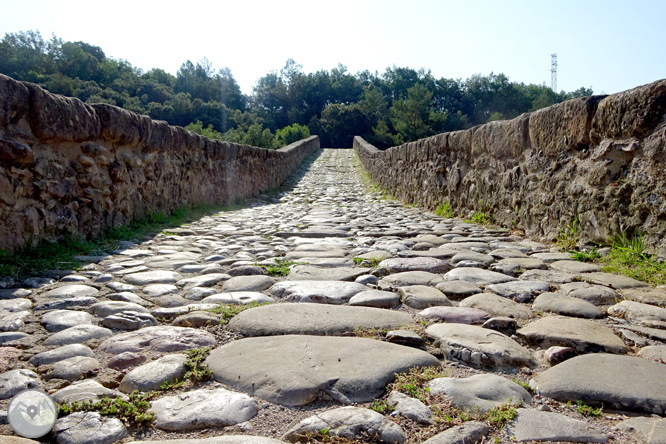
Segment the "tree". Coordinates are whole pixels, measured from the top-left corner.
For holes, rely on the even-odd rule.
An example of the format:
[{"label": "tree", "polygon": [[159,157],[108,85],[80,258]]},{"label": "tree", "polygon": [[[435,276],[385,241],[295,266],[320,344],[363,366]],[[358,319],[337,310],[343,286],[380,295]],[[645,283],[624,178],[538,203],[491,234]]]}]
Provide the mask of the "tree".
[{"label": "tree", "polygon": [[418,83],[408,89],[408,99],[395,101],[390,111],[391,115],[391,122],[400,136],[406,141],[411,141],[426,137],[435,133],[431,125],[432,121],[435,117],[430,115],[433,113],[432,95],[423,84]]},{"label": "tree", "polygon": [[300,125],[297,123],[293,124],[276,131],[275,138],[280,146],[285,146],[300,140],[310,137],[310,131],[308,127]]}]

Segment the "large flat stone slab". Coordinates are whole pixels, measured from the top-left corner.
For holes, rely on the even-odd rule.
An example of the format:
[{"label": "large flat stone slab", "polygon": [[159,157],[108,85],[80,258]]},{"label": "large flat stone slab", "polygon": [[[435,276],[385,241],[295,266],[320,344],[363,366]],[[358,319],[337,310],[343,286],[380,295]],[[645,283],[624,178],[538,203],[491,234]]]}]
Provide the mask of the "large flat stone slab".
[{"label": "large flat stone slab", "polygon": [[546,292],[538,296],[533,302],[532,307],[535,310],[549,312],[569,316],[587,318],[599,318],[603,317],[603,311],[595,305],[585,300],[574,297],[567,296],[557,293]]},{"label": "large flat stone slab", "polygon": [[283,437],[288,442],[302,442],[309,435],[320,433],[324,430],[332,436],[346,438],[350,440],[361,439],[363,435],[372,437],[378,442],[384,444],[401,444],[406,441],[407,436],[399,425],[374,410],[349,406],[331,410],[306,418],[288,431]]},{"label": "large flat stone slab", "polygon": [[523,280],[519,281],[505,283],[489,285],[486,287],[486,291],[492,292],[506,298],[510,298],[518,302],[527,302],[533,299],[537,295],[549,291],[550,287],[549,283],[542,281],[528,281]]},{"label": "large flat stone slab", "polygon": [[413,318],[408,313],[369,307],[316,304],[283,303],[257,307],[246,310],[235,316],[228,324],[229,328],[246,336],[263,336],[293,334],[320,335],[338,335],[352,331],[357,328],[392,328],[414,324]]},{"label": "large flat stone slab", "polygon": [[368,289],[366,286],[353,282],[327,281],[283,281],[277,283],[270,288],[269,292],[273,297],[282,299],[289,302],[309,302],[329,304],[343,304],[348,302],[352,296]]},{"label": "large flat stone slab", "polygon": [[440,347],[444,354],[450,359],[461,361],[479,367],[489,367],[496,368],[534,366],[535,362],[528,350],[510,338],[496,331],[480,327],[462,324],[435,324],[427,328],[426,332],[430,338],[436,340],[435,344]]},{"label": "large flat stone slab", "polygon": [[666,414],[666,365],[650,361],[642,358],[601,353],[594,353],[580,356],[567,360],[541,373],[530,381],[530,386],[539,390],[541,394],[561,401],[573,401],[580,400],[588,404],[592,402],[601,403],[608,407],[625,410],[646,412],[661,415]]},{"label": "large flat stone slab", "polygon": [[656,305],[662,307],[666,307],[666,288],[636,288],[632,289],[626,289],[622,291],[622,295],[625,299],[647,304]]},{"label": "large flat stone slab", "polygon": [[464,307],[476,308],[487,312],[494,316],[503,316],[518,319],[526,319],[532,316],[532,312],[529,307],[493,293],[479,293],[460,301],[459,306]]},{"label": "large flat stone slab", "polygon": [[591,273],[586,273],[581,276],[584,280],[596,284],[603,285],[620,290],[633,288],[650,287],[645,283],[626,276],[600,272],[593,272]]},{"label": "large flat stone slab", "polygon": [[528,441],[547,441],[570,442],[603,443],[608,441],[609,437],[605,434],[591,426],[586,422],[578,420],[553,412],[546,412],[533,409],[528,409],[520,408],[515,419],[507,428],[507,433],[514,439],[519,442]]},{"label": "large flat stone slab", "polygon": [[513,277],[500,273],[488,270],[477,268],[468,268],[457,268],[450,271],[444,275],[444,280],[464,280],[480,286],[486,286],[494,284],[499,284],[507,282],[516,281],[517,279]]},{"label": "large flat stone slab", "polygon": [[287,277],[288,280],[295,281],[321,280],[326,281],[349,281],[353,282],[357,277],[367,273],[368,270],[364,268],[346,267],[324,267],[309,265],[293,265]]},{"label": "large flat stone slab", "polygon": [[423,271],[411,271],[409,272],[404,272],[392,274],[381,279],[378,283],[378,287],[383,290],[388,290],[406,286],[419,285],[425,285],[434,286],[444,281],[440,275]]},{"label": "large flat stone slab", "polygon": [[626,353],[628,349],[622,340],[609,328],[591,320],[554,315],[556,316],[547,316],[532,322],[517,331],[518,335],[532,345],[538,345],[544,349],[554,346],[570,347],[581,353],[594,353],[598,352],[617,353]]},{"label": "large flat stone slab", "polygon": [[184,278],[182,275],[176,272],[164,270],[155,270],[153,271],[149,271],[130,274],[124,276],[123,279],[129,284],[142,286],[152,284],[171,284]]},{"label": "large flat stone slab", "polygon": [[663,308],[648,304],[628,300],[624,300],[608,308],[608,314],[614,316],[627,319],[636,322],[643,320],[647,320],[666,321],[666,308]]},{"label": "large flat stone slab", "polygon": [[530,404],[532,400],[531,396],[525,389],[514,382],[498,375],[488,374],[480,374],[465,378],[438,378],[429,382],[430,393],[434,395],[443,395],[457,407],[468,410],[478,409],[483,413],[501,404],[510,402],[514,404]]},{"label": "large flat stone slab", "polygon": [[662,444],[666,443],[666,419],[655,417],[650,418],[644,417],[634,417],[621,422],[617,426],[620,430],[632,434],[641,441],[647,444]]},{"label": "large flat stone slab", "polygon": [[391,258],[383,260],[379,263],[379,267],[384,267],[388,269],[393,273],[416,271],[423,271],[431,273],[445,273],[453,268],[451,264],[447,261],[431,257],[415,257],[411,258]]},{"label": "large flat stone slab", "polygon": [[387,384],[393,380],[395,373],[405,372],[414,367],[439,366],[439,361],[428,353],[408,347],[369,339],[352,337],[331,337],[295,335],[240,339],[224,345],[212,351],[206,361],[216,380],[244,392],[281,405],[302,405],[314,401],[322,394],[344,403],[360,403],[372,400],[382,395]]},{"label": "large flat stone slab", "polygon": [[154,326],[152,327],[146,327],[139,330],[120,334],[110,337],[100,344],[98,350],[108,353],[116,354],[128,351],[147,351],[170,352],[215,345],[215,336],[203,330],[185,327],[163,326]]},{"label": "large flat stone slab", "polygon": [[178,395],[163,397],[151,403],[151,410],[155,412],[155,426],[160,429],[172,431],[179,431],[201,429],[212,427],[222,427],[244,422],[255,416],[258,410],[257,402],[253,399],[246,395],[219,388],[214,390],[202,389],[189,391]]}]

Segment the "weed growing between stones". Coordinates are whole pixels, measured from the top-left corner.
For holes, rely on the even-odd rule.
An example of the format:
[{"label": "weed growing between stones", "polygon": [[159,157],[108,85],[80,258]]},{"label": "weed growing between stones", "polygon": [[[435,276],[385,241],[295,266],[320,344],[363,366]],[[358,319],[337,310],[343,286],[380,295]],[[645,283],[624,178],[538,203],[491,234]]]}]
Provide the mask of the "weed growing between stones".
[{"label": "weed growing between stones", "polygon": [[66,237],[57,242],[40,241],[36,246],[28,247],[13,253],[0,250],[0,276],[10,276],[19,279],[39,274],[45,270],[75,270],[81,267],[82,261],[76,260],[74,256],[98,256],[107,254],[117,249],[120,241],[137,241],[147,236],[153,236],[158,233],[169,235],[176,234],[168,229],[181,226],[186,223],[217,212],[243,208],[238,205],[228,205],[224,206],[205,204],[198,204],[191,208],[182,207],[167,215],[163,213],[149,213],[145,218],[135,220],[126,226],[109,229],[97,239],[89,240],[73,237]]},{"label": "weed growing between stones", "polygon": [[581,400],[577,400],[575,406],[572,405],[571,401],[568,401],[566,405],[568,409],[571,409],[585,416],[590,417],[597,417],[601,416],[602,412],[602,407],[594,408],[585,404]]},{"label": "weed growing between stones", "polygon": [[239,313],[250,308],[252,308],[268,304],[267,302],[259,303],[254,301],[250,303],[242,305],[234,305],[230,304],[222,305],[217,306],[208,310],[206,310],[217,314],[221,314],[221,319],[220,321],[222,325],[228,322],[232,318]]},{"label": "weed growing between stones", "polygon": [[491,426],[492,425],[501,428],[507,423],[513,420],[517,415],[517,409],[515,405],[510,402],[508,403],[500,404],[500,405],[490,410],[487,414],[487,420]]},{"label": "weed growing between stones", "polygon": [[470,223],[474,223],[480,225],[491,225],[495,222],[493,216],[488,213],[481,211],[474,211],[470,219],[464,221]]},{"label": "weed growing between stones", "polygon": [[440,204],[439,204],[435,210],[435,214],[445,218],[449,218],[449,219],[454,217],[454,214],[449,202],[447,201],[446,201]]},{"label": "weed growing between stones", "polygon": [[303,435],[298,437],[298,442],[305,443],[317,443],[340,444],[358,444],[379,443],[378,438],[370,436],[365,432],[361,431],[352,439],[346,437],[331,435],[329,429],[321,429],[315,433],[307,432]]},{"label": "weed growing between stones", "polygon": [[613,238],[608,254],[602,255],[595,246],[588,251],[574,252],[572,257],[578,261],[598,263],[603,271],[627,276],[648,283],[653,286],[666,285],[666,263],[645,252],[644,238],[639,233],[629,238],[625,232]]},{"label": "weed growing between stones", "polygon": [[383,415],[389,415],[396,409],[391,404],[384,400],[376,400],[369,408]]},{"label": "weed growing between stones", "polygon": [[121,398],[113,398],[105,397],[95,402],[89,401],[58,404],[58,412],[59,416],[64,416],[77,411],[85,411],[98,412],[102,415],[115,417],[123,421],[128,425],[134,425],[153,422],[155,412],[149,411],[150,403],[149,401],[156,397],[158,393],[153,391],[141,394],[136,389],[128,397],[127,402]]},{"label": "weed growing between stones", "polygon": [[270,276],[279,277],[283,277],[288,275],[290,271],[290,267],[293,265],[306,265],[308,262],[297,262],[286,259],[279,259],[275,258],[275,264],[268,265],[256,263],[253,265],[262,267],[266,272]]},{"label": "weed growing between stones", "polygon": [[573,222],[562,229],[558,230],[557,242],[560,246],[566,250],[572,250],[577,247],[580,235],[580,231],[578,215],[575,215]]},{"label": "weed growing between stones", "polygon": [[426,383],[434,379],[448,376],[441,367],[415,367],[404,373],[396,374],[394,382],[388,385],[388,392],[395,390],[403,393],[425,402],[430,395],[430,391]]},{"label": "weed growing between stones", "polygon": [[384,260],[386,257],[382,255],[382,256],[371,257],[367,259],[358,257],[354,257],[353,260],[354,264],[364,267],[373,268],[377,268],[380,262]]},{"label": "weed growing between stones", "polygon": [[389,330],[390,329],[384,328],[379,329],[375,328],[369,328],[355,327],[353,331],[353,335],[357,337],[375,339],[384,339]]},{"label": "weed growing between stones", "polygon": [[201,382],[211,380],[213,375],[212,372],[203,361],[206,359],[213,347],[201,347],[203,348],[190,349],[183,352],[189,357],[186,363],[188,370],[184,376],[184,380],[189,380],[193,382]]}]

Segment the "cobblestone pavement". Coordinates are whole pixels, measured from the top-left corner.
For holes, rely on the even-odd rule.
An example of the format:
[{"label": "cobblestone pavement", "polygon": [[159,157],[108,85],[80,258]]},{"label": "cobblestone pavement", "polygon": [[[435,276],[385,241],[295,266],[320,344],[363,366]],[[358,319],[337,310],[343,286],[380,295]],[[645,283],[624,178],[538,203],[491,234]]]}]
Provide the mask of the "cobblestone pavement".
[{"label": "cobblestone pavement", "polygon": [[[353,151],[325,149],[298,171],[279,192],[264,194],[239,210],[220,212],[140,241],[123,243],[115,254],[90,261],[78,271],[30,278],[0,292],[0,443],[13,435],[6,413],[11,397],[26,388],[41,388],[62,404],[112,398],[132,403],[133,393],[149,393],[153,423],[136,425],[134,416],[82,411],[61,415],[45,443],[102,443],[185,439],[189,443],[261,443],[306,440],[434,443],[488,441],[666,442],[666,383],[666,290],[650,288],[638,281],[601,272],[596,265],[574,261],[569,254],[503,230],[443,217],[386,199],[364,180]],[[412,372],[391,386],[397,373]]]}]

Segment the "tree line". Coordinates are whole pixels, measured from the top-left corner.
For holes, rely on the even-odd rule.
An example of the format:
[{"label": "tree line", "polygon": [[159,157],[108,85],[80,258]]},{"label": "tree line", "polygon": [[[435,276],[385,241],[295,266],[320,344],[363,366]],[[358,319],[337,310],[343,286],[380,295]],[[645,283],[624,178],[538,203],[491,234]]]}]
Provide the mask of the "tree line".
[{"label": "tree line", "polygon": [[352,74],[341,64],[331,70],[303,73],[302,66],[289,58],[280,71],[273,71],[258,79],[250,95],[243,95],[229,68],[215,69],[206,58],[194,63],[187,60],[175,76],[157,67],[145,72],[124,60],[107,57],[100,47],[81,42],[66,42],[55,36],[46,41],[37,30],[7,34],[0,42],[0,72],[19,80],[33,82],[54,93],[78,98],[87,103],[108,103],[178,125],[212,138],[268,148],[277,148],[313,134],[320,135],[322,147],[351,147],[353,136],[360,135],[381,149],[443,132],[464,129],[494,120],[509,119],[572,98],[594,94],[591,88],[580,88],[571,92],[554,92],[547,86],[512,82],[505,74],[474,75],[467,79],[434,78],[430,71],[392,66],[383,73],[364,71]]}]

